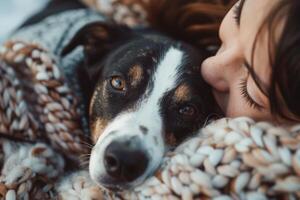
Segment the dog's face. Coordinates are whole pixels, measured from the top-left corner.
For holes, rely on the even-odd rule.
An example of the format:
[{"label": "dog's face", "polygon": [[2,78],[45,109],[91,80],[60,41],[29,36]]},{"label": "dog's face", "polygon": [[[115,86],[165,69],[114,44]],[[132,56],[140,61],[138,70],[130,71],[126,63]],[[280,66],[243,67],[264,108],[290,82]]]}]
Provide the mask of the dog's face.
[{"label": "dog's face", "polygon": [[[89,102],[89,118],[92,137],[95,145],[91,153],[89,167],[90,175],[94,181],[107,188],[115,190],[127,189],[141,183],[156,170],[161,163],[165,152],[168,148],[173,147],[199,129],[207,119],[210,114],[217,112],[216,105],[208,87],[200,76],[199,66],[204,58],[205,54],[183,43],[176,42],[168,38],[157,35],[147,35],[121,31],[123,40],[113,42],[109,39],[103,40],[103,36],[108,37],[117,33],[110,33],[108,28],[99,23],[90,25],[78,33],[67,48],[66,53],[79,44],[84,44],[87,59],[85,69],[89,72],[86,81],[90,81],[91,95]],[[91,34],[95,29],[105,31],[97,36]],[[102,46],[111,46],[105,54]],[[89,41],[82,39],[82,35],[89,37]],[[110,41],[110,45],[103,43]]]}]

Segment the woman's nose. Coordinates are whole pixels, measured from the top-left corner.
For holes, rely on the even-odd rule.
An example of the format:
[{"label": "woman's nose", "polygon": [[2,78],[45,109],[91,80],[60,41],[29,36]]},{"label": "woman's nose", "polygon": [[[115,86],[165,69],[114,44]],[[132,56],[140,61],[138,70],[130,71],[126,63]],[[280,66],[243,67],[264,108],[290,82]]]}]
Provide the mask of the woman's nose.
[{"label": "woman's nose", "polygon": [[202,75],[205,81],[210,84],[213,88],[221,92],[227,92],[229,89],[230,84],[234,79],[235,76],[239,69],[238,70],[239,63],[238,65],[239,58],[237,49],[231,48],[232,49],[227,49],[222,46],[219,50],[216,55],[208,58],[202,63],[201,70]]}]

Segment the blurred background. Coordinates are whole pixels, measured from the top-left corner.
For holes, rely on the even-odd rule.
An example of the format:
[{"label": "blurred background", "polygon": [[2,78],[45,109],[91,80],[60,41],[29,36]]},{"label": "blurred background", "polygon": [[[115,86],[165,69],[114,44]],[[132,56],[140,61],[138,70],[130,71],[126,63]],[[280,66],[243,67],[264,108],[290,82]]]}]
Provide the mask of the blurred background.
[{"label": "blurred background", "polygon": [[49,0],[0,0],[0,43],[2,43],[9,35],[12,31],[20,25],[21,25],[24,20],[25,20],[31,15],[44,7]]},{"label": "blurred background", "polygon": [[[222,19],[227,12],[237,0],[199,0],[196,1],[174,0],[104,0],[79,0],[88,6],[104,14],[118,23],[125,24],[129,26],[142,25],[149,24],[156,29],[196,45],[202,46],[215,47],[219,45],[218,30]],[[41,9],[52,0],[0,0],[0,44],[19,26],[29,17]],[[55,0],[58,2],[62,2],[65,0]]]}]

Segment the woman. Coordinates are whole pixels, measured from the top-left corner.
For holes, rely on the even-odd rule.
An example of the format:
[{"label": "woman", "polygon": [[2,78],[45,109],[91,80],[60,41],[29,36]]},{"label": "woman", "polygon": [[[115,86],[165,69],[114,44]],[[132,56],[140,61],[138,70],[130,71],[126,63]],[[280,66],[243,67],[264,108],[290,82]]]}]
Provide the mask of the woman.
[{"label": "woman", "polygon": [[[212,86],[214,95],[220,106],[227,117],[248,116],[256,120],[261,120],[287,124],[300,121],[300,91],[300,69],[300,24],[300,1],[294,0],[242,0],[238,1],[232,0],[212,0],[208,2],[203,0],[152,0],[148,6],[150,22],[157,27],[161,27],[165,30],[169,30],[170,34],[176,35],[196,45],[211,44],[215,41],[217,30],[219,28],[220,47],[216,55],[209,58],[202,64],[201,72],[206,81]],[[233,5],[225,17],[224,12]],[[224,18],[220,27],[219,22],[223,16]]]},{"label": "woman", "polygon": [[258,120],[266,120],[278,123],[288,123],[300,121],[300,28],[299,24],[300,16],[300,1],[294,0],[241,0],[230,10],[223,20],[219,30],[219,34],[222,44],[215,56],[209,58],[203,62],[201,72],[204,78],[213,88],[214,96],[227,117],[248,116]]}]

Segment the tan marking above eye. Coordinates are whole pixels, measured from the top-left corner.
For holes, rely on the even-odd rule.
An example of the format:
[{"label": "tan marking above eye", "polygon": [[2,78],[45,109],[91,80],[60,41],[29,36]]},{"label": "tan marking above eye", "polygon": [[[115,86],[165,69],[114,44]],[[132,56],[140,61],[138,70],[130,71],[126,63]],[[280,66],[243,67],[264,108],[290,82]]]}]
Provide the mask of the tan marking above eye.
[{"label": "tan marking above eye", "polygon": [[91,123],[91,128],[92,140],[95,145],[97,141],[100,136],[103,132],[108,123],[108,120],[101,118],[98,119],[94,122]]},{"label": "tan marking above eye", "polygon": [[172,146],[173,146],[177,145],[177,140],[174,135],[174,133],[166,133],[165,138],[166,143]]},{"label": "tan marking above eye", "polygon": [[118,76],[113,76],[110,81],[111,86],[115,89],[120,91],[124,91],[126,88],[126,82],[122,77]]},{"label": "tan marking above eye", "polygon": [[143,70],[141,66],[139,65],[136,65],[132,66],[129,70],[128,76],[129,76],[131,80],[131,85],[134,87],[136,87],[141,81],[143,77]]},{"label": "tan marking above eye", "polygon": [[189,86],[185,84],[183,84],[179,86],[175,91],[174,97],[177,102],[187,101],[189,100],[191,96],[191,92]]}]

